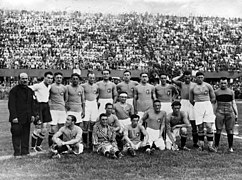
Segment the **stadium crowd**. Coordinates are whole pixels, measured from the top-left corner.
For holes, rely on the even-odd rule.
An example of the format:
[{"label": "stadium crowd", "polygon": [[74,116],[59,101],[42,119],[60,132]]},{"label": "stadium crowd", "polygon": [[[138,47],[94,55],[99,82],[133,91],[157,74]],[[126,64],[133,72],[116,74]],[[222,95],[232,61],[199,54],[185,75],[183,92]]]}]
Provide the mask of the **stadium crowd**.
[{"label": "stadium crowd", "polygon": [[238,18],[200,17],[184,17],[156,14],[158,15],[132,13],[115,15],[98,13],[96,14],[87,14],[79,12],[50,12],[1,10],[0,43],[0,68],[61,69],[135,69],[156,68],[170,72],[170,75],[179,70],[224,71],[239,71],[242,65],[242,19]]}]

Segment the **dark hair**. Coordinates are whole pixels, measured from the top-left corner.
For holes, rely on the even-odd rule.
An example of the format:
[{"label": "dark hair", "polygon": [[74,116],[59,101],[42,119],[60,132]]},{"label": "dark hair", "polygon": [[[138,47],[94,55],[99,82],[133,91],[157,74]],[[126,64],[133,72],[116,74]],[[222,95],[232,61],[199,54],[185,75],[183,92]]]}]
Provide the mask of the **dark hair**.
[{"label": "dark hair", "polygon": [[196,77],[201,75],[204,76],[204,73],[200,71],[196,73]]},{"label": "dark hair", "polygon": [[59,75],[63,76],[64,75],[60,72],[58,72],[54,73],[54,75],[55,77]]},{"label": "dark hair", "polygon": [[100,121],[102,117],[107,117],[107,114],[103,113],[99,115],[99,119]]},{"label": "dark hair", "polygon": [[113,105],[112,103],[106,103],[105,105],[105,109],[110,105],[114,106]]},{"label": "dark hair", "polygon": [[77,120],[75,116],[73,115],[68,115],[70,118],[71,116],[72,122],[76,123]]},{"label": "dark hair", "polygon": [[176,101],[172,102],[171,106],[173,107],[176,106],[181,106],[181,103],[179,101]]},{"label": "dark hair", "polygon": [[103,71],[102,69],[102,75],[104,71],[108,71],[110,75],[111,73],[112,72],[108,69],[104,69]]},{"label": "dark hair", "polygon": [[131,75],[131,71],[127,70],[126,69],[123,73],[123,74],[128,73]]},{"label": "dark hair", "polygon": [[136,118],[138,118],[139,120],[140,116],[136,114],[133,114],[130,116],[131,120],[131,121]]},{"label": "dark hair", "polygon": [[44,77],[47,77],[47,75],[52,75],[53,77],[53,73],[50,71],[48,71],[44,73]]},{"label": "dark hair", "polygon": [[143,72],[141,73],[140,74],[140,78],[143,74],[147,74],[148,77],[148,73],[147,72]]},{"label": "dark hair", "polygon": [[184,71],[183,75],[191,75],[191,71],[185,70],[187,71]]},{"label": "dark hair", "polygon": [[155,102],[161,103],[161,101],[157,99],[153,101],[153,103],[157,103]]},{"label": "dark hair", "polygon": [[75,75],[76,77],[77,75],[78,79],[80,79],[80,75],[76,73],[73,73],[71,76],[72,79]]},{"label": "dark hair", "polygon": [[228,78],[226,77],[221,77],[220,80],[227,80],[228,82]]}]

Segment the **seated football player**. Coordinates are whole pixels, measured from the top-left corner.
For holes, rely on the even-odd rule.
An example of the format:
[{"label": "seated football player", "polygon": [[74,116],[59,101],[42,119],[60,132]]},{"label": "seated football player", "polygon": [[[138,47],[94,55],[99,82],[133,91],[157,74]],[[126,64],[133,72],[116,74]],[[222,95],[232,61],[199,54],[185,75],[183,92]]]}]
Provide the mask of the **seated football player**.
[{"label": "seated football player", "polygon": [[58,132],[55,133],[52,139],[54,143],[51,149],[52,149],[53,154],[52,157],[55,158],[60,158],[62,153],[65,152],[77,154],[81,154],[83,151],[82,136],[82,130],[79,126],[75,125],[76,121],[76,117],[72,115],[68,115],[66,121],[65,125],[61,128],[60,128]]},{"label": "seated football player", "polygon": [[[161,109],[161,103],[159,100],[155,100],[153,103],[153,109],[149,109],[143,116],[141,120],[142,123],[145,124],[146,130],[149,136],[148,145],[149,143],[151,151],[154,151],[154,148],[152,148],[153,144],[160,150],[165,150],[165,143],[162,135],[164,131],[165,127],[166,116],[166,112],[162,110]],[[148,148],[147,150],[149,150]]]},{"label": "seated football player", "polygon": [[174,101],[171,106],[172,106],[172,113],[168,114],[166,121],[166,148],[169,150],[179,150],[178,146],[176,143],[176,138],[180,136],[181,138],[181,143],[180,150],[184,150],[188,151],[191,150],[184,145],[186,145],[187,133],[187,128],[191,127],[191,126],[187,118],[187,116],[185,112],[181,111],[180,112],[181,104],[179,101]]},{"label": "seated football player", "polygon": [[[145,129],[139,122],[139,116],[135,114],[133,115],[131,115],[131,124],[127,125],[124,130],[124,139],[126,142],[125,146],[124,144],[123,152],[128,153],[132,156],[136,156],[136,152],[134,151],[141,149],[145,150],[150,147],[147,145],[148,141],[148,135]],[[144,136],[143,141],[141,141],[141,134],[145,135]]]},{"label": "seated football player", "polygon": [[107,114],[103,113],[99,115],[99,121],[97,122],[96,123],[93,128],[93,135],[92,133],[93,141],[93,151],[101,154],[107,157],[114,158],[121,158],[122,156],[122,155],[118,148],[116,140],[116,132],[114,128],[108,124],[108,118]]}]

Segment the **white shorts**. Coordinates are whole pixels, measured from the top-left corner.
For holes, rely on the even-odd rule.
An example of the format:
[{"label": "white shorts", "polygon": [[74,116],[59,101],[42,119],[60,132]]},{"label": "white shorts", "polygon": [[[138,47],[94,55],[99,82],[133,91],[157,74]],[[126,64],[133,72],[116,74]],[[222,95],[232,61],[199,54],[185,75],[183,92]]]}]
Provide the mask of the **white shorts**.
[{"label": "white shorts", "polygon": [[[171,134],[174,140],[176,141],[176,138],[179,137],[180,137],[180,132],[181,128],[175,128]],[[166,135],[166,148],[170,150],[172,147],[172,142],[167,134]]]},{"label": "white shorts", "polygon": [[98,109],[97,102],[95,101],[87,101],[86,99],[85,106],[85,118],[84,116],[83,121],[89,121],[96,122],[96,121],[98,117]]},{"label": "white shorts", "polygon": [[140,118],[139,117],[139,121],[140,123],[141,119],[143,116],[145,112],[140,112],[142,111],[138,112],[137,114]]},{"label": "white shorts", "polygon": [[172,109],[171,104],[173,103],[169,102],[161,102],[161,110],[165,111],[167,114],[172,113]]},{"label": "white shorts", "polygon": [[[141,144],[142,146],[142,142],[138,142],[137,144],[134,144],[134,150],[138,150],[141,146],[142,148]],[[131,145],[129,144],[125,144],[124,148],[123,149],[124,152],[128,150],[130,147],[131,149]]]},{"label": "white shorts", "polygon": [[126,128],[124,127],[128,125],[131,124],[131,122],[130,118],[126,118],[128,119],[119,120],[119,122],[122,128]]},{"label": "white shorts", "polygon": [[52,110],[50,110],[51,115],[52,119],[52,121],[48,124],[52,125],[63,124],[66,122],[67,114],[66,116],[66,111]]},{"label": "white shorts", "polygon": [[98,110],[98,115],[103,114],[101,113],[106,113],[105,106],[107,103],[112,103],[113,105],[113,99],[99,99],[100,106]]},{"label": "white shorts", "polygon": [[69,111],[68,110],[67,115],[71,115],[75,116],[77,121],[75,122],[77,123],[81,123],[82,121],[82,119],[81,112],[77,112]]},{"label": "white shorts", "polygon": [[156,146],[157,147],[161,149],[165,149],[165,145],[163,137],[160,137],[160,130],[155,130],[147,127],[146,131],[147,131],[149,137],[148,142],[148,143],[151,147],[153,143],[153,141]]},{"label": "white shorts", "polygon": [[213,110],[213,107],[210,101],[206,101],[204,102],[195,102],[194,109],[196,125],[199,125],[205,122],[210,123],[215,123],[215,119],[216,117]]},{"label": "white shorts", "polygon": [[83,153],[84,146],[82,146],[84,145],[80,143],[76,143],[76,144],[72,146],[73,153],[77,155]]},{"label": "white shorts", "polygon": [[127,103],[133,106],[133,98],[130,98],[126,100],[126,104]]},{"label": "white shorts", "polygon": [[181,101],[181,111],[184,111],[186,114],[187,112],[188,120],[195,120],[194,106],[191,104],[189,100],[183,99]]}]

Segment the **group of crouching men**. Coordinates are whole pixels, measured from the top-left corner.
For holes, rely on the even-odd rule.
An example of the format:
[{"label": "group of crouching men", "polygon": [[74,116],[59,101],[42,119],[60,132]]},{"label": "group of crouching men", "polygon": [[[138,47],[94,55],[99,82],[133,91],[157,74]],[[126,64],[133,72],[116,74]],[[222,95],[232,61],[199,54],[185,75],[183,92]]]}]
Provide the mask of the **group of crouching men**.
[{"label": "group of crouching men", "polygon": [[[159,78],[160,84],[152,85],[148,83],[149,78],[147,73],[140,73],[140,83],[130,80],[131,76],[131,71],[124,71],[123,81],[116,85],[110,81],[110,70],[102,70],[103,80],[95,83],[95,75],[92,71],[87,74],[87,82],[83,84],[79,84],[80,76],[74,73],[71,77],[71,84],[66,86],[62,84],[63,75],[60,71],[53,75],[51,72],[46,72],[43,81],[30,87],[36,97],[38,114],[31,118],[35,125],[31,138],[31,150],[38,152],[42,151],[41,145],[47,130],[47,125],[51,125],[48,137],[48,141],[52,156],[60,158],[61,154],[68,153],[81,154],[85,148],[89,148],[98,153],[111,158],[120,158],[126,154],[136,156],[136,150],[144,151],[149,154],[153,154],[155,150],[180,150],[191,151],[186,145],[186,142],[189,130],[192,129],[193,147],[201,151],[204,151],[204,128],[208,129],[206,134],[209,152],[217,152],[222,128],[225,123],[228,136],[229,149],[232,153],[234,120],[238,113],[234,98],[234,92],[227,87],[228,82],[226,78],[221,78],[221,88],[215,92],[210,84],[203,82],[205,75],[201,72],[196,73],[196,82],[191,82],[191,72],[185,72],[180,76],[172,79],[173,85],[167,83],[167,75],[161,74]],[[9,103],[10,111],[10,121],[12,126],[16,125],[19,120],[15,121],[16,118],[11,118],[11,111],[15,112],[14,107],[14,100],[10,97]],[[19,150],[17,141],[25,142],[25,147],[29,139],[13,136],[13,140],[14,150]],[[20,85],[27,86],[27,81],[28,77],[25,72],[20,75]],[[180,89],[181,102],[173,99],[178,95],[177,89],[173,84],[176,84]],[[216,123],[215,146],[213,140],[213,130],[212,125]],[[13,91],[9,96],[18,96]],[[217,105],[215,109],[212,105],[215,101]],[[180,143],[177,143],[177,137],[180,137]]]}]

